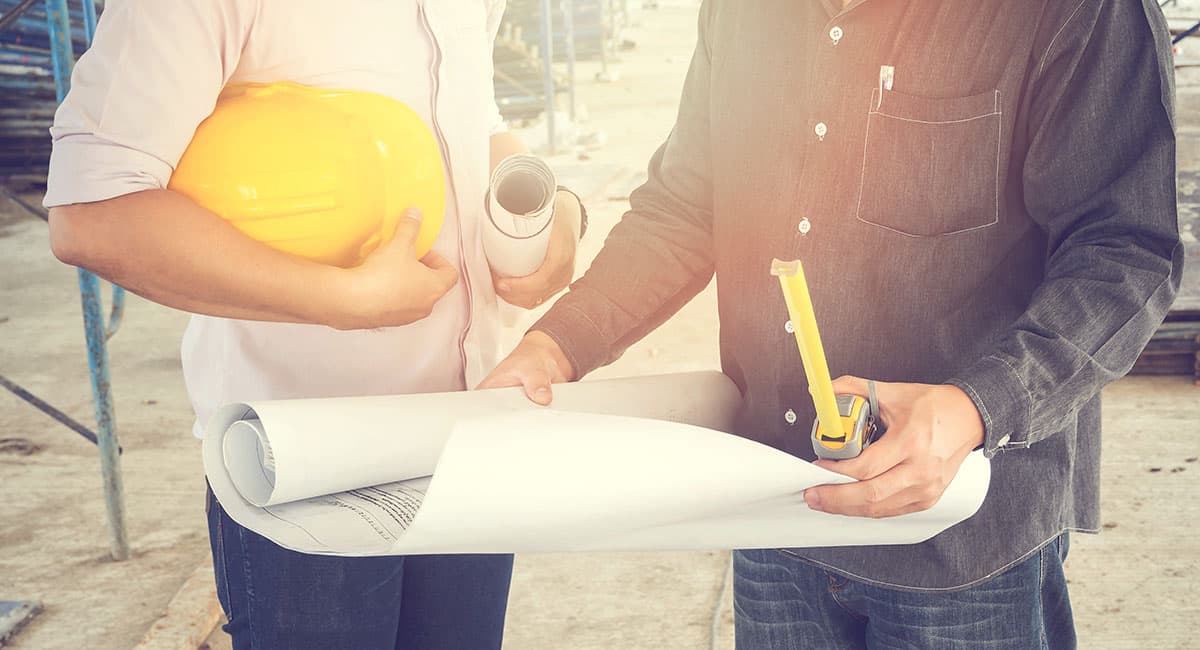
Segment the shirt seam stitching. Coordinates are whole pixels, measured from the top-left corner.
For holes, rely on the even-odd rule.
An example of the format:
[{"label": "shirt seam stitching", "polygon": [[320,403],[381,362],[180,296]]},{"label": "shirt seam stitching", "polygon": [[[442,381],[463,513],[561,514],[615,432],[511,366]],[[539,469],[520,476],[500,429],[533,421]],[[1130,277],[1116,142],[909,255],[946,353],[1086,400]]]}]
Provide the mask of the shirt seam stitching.
[{"label": "shirt seam stitching", "polygon": [[[1016,380],[1016,382],[1025,392],[1027,399],[1025,406],[1026,418],[1026,436],[1024,440],[1018,442],[1024,442],[1026,448],[1029,444],[1029,437],[1034,435],[1033,408],[1034,399],[1032,393],[1014,366],[1008,360],[1001,356],[997,355],[993,355],[994,358],[1004,364],[1011,372]],[[1004,445],[1016,447],[1016,445],[1010,443],[1010,445]]]},{"label": "shirt seam stitching", "polygon": [[1039,77],[1043,74],[1045,66],[1053,49],[1059,38],[1074,19],[1087,0],[1081,0],[1060,27],[1051,40],[1042,56],[1035,76]]},{"label": "shirt seam stitching", "polygon": [[[587,312],[572,304],[562,304],[557,307],[562,310],[562,314],[573,312],[578,317],[593,331],[596,337],[593,341],[600,350],[593,349],[587,350],[587,345],[582,346],[584,350],[593,359],[582,359],[590,365],[601,359],[607,358],[611,346],[604,342],[603,331]],[[555,332],[554,319],[551,315],[549,326],[543,331],[558,343],[575,367],[573,369],[576,374],[575,379],[579,379],[591,369],[580,368],[580,357],[577,348],[581,346],[562,345],[567,341],[562,335]],[[534,329],[540,329],[535,325]]]},{"label": "shirt seam stitching", "polygon": [[[1000,179],[1001,153],[1003,146],[1003,110],[1000,104],[1000,92],[997,88],[994,92],[994,105],[993,112],[973,117],[956,120],[933,122],[900,117],[883,112],[877,107],[868,109],[868,118],[864,137],[863,158],[860,170],[860,183],[855,212],[856,220],[876,226],[911,239],[928,239],[971,232],[987,228],[997,224],[999,219]],[[864,219],[861,215],[861,206],[865,188],[865,170],[867,162],[867,152],[871,122],[870,115],[878,115],[907,122],[930,124],[944,124],[959,123],[993,116],[997,116],[998,132],[996,147],[996,156],[994,210],[993,219],[988,223],[930,236],[924,236],[906,232],[895,228]],[[883,95],[879,90],[873,89],[869,106],[875,106],[877,93],[881,104]]]},{"label": "shirt seam stitching", "polygon": [[962,379],[952,378],[947,382],[952,385],[956,386],[968,393],[968,395],[976,405],[980,413],[985,429],[985,434],[984,447],[985,453],[989,451],[994,452],[1003,450],[1005,446],[1002,444],[997,444],[993,447],[988,448],[987,441],[987,435],[989,432],[994,433],[994,421],[986,404],[974,386],[970,383]]},{"label": "shirt seam stitching", "polygon": [[878,115],[892,119],[914,123],[935,125],[940,124],[948,124],[963,123],[994,116],[1001,116],[1003,112],[994,110],[987,113],[965,118],[950,120],[941,120],[933,121],[902,117],[894,115],[878,110],[872,110],[871,114]]}]

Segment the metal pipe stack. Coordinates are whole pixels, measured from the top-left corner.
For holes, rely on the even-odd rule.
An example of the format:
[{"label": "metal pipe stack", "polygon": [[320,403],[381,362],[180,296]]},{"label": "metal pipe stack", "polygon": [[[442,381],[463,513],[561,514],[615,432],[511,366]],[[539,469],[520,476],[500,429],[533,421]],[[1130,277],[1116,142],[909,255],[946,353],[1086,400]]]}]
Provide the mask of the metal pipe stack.
[{"label": "metal pipe stack", "polygon": [[[619,21],[612,13],[620,13],[609,7],[610,0],[573,0],[572,20],[574,29],[574,43],[576,58],[583,61],[598,60],[607,40],[615,38]],[[518,28],[531,45],[539,43],[541,39],[541,6],[539,0],[508,0],[504,21]],[[554,41],[553,49],[555,63],[565,62],[567,54],[567,28],[562,3],[558,0],[552,0],[551,18]]]},{"label": "metal pipe stack", "polygon": [[[51,145],[48,132],[56,106],[56,91],[47,25],[45,3],[39,0],[31,3],[20,0],[0,0],[0,62],[0,182],[26,186],[44,183]],[[85,48],[82,2],[78,0],[70,0],[74,52],[81,53]]]},{"label": "metal pipe stack", "polygon": [[[543,113],[546,105],[543,78],[543,65],[537,41],[540,37],[540,28],[534,31],[531,40],[527,38],[522,28],[509,22],[505,22],[496,40],[493,52],[494,72],[494,86],[497,103],[505,120],[512,122],[531,120]],[[564,88],[564,84],[556,83],[556,88]]]},{"label": "metal pipe stack", "polygon": [[[531,120],[542,114],[546,108],[543,63],[541,56],[543,13],[541,0],[509,0],[502,28],[494,48],[495,91],[498,104],[505,119],[511,121]],[[627,18],[623,8],[625,3],[612,0],[573,0],[569,30],[562,0],[552,0],[550,16],[553,59],[555,63],[566,63],[573,52],[576,61],[602,60],[612,49]],[[555,93],[570,91],[571,80],[555,72]],[[567,42],[569,32],[573,35],[572,43]]]}]

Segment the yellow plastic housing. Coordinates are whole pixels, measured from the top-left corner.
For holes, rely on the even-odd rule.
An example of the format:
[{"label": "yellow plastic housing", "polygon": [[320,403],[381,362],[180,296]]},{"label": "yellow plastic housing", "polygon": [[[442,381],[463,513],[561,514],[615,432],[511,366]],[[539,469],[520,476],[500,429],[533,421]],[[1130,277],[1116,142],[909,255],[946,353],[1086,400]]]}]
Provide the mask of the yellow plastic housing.
[{"label": "yellow plastic housing", "polygon": [[291,83],[231,85],[222,93],[212,114],[201,124],[171,177],[169,186],[217,214],[254,239],[282,251],[322,263],[345,267],[354,266],[392,236],[407,207],[421,209],[423,218],[415,249],[419,258],[430,250],[442,225],[446,202],[446,182],[440,150],[432,132],[418,114],[401,102],[378,94],[313,88]]},{"label": "yellow plastic housing", "polygon": [[838,426],[826,426],[825,422],[818,420],[817,430],[815,438],[825,447],[832,450],[840,450],[849,445],[857,446],[861,450],[864,435],[869,424],[869,416],[868,401],[856,395],[838,395]]}]

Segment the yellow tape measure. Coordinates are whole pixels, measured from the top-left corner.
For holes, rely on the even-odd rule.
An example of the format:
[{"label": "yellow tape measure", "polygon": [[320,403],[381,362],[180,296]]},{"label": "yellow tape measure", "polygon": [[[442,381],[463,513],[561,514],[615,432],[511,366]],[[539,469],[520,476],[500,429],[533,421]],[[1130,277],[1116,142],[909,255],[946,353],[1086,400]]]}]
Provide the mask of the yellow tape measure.
[{"label": "yellow tape measure", "polygon": [[814,451],[819,458],[840,460],[856,457],[875,438],[878,407],[874,395],[874,384],[870,382],[871,400],[853,395],[834,395],[831,377],[821,340],[811,298],[801,263],[797,260],[789,262],[773,259],[770,273],[778,277],[787,307],[817,415],[811,434]]}]

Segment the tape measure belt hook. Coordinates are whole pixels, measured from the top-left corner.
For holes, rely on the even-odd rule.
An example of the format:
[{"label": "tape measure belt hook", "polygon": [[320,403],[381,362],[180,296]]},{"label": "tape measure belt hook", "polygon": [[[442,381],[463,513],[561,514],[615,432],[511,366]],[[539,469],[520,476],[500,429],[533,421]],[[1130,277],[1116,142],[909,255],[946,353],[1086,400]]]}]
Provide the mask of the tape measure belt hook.
[{"label": "tape measure belt hook", "polygon": [[881,417],[881,412],[877,396],[876,383],[874,380],[868,380],[867,384],[868,388],[868,396],[870,412],[871,416],[877,419]]},{"label": "tape measure belt hook", "polygon": [[867,380],[868,391],[869,425],[864,443],[869,443],[874,441],[880,434],[883,428],[881,408],[877,397],[876,384],[875,380]]}]

